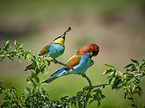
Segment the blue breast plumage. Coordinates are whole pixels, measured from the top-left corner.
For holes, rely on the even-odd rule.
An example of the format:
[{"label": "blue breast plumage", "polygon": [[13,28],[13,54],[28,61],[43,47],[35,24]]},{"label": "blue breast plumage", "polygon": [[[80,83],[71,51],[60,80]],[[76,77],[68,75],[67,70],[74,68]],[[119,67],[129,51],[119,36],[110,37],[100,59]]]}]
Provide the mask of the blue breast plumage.
[{"label": "blue breast plumage", "polygon": [[50,47],[48,53],[45,54],[48,55],[52,57],[52,58],[56,58],[61,55],[62,55],[65,49],[65,47],[58,43],[53,43]]}]

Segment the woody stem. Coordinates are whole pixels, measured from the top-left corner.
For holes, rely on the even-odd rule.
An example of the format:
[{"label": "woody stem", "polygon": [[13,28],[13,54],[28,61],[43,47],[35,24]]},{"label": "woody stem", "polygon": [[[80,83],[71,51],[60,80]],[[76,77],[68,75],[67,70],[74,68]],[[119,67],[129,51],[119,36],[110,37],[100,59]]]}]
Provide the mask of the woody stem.
[{"label": "woody stem", "polygon": [[[87,74],[82,74],[82,77],[86,78],[89,84],[89,86],[92,86],[92,83],[89,77],[87,76],[85,75]],[[83,108],[87,108],[86,107],[89,97],[85,97],[87,98],[85,99]],[[90,93],[90,90],[89,91]]]},{"label": "woody stem", "polygon": [[55,63],[57,63],[61,65],[63,65],[71,69],[72,69],[74,68],[70,66],[59,61],[55,59],[51,60]]}]

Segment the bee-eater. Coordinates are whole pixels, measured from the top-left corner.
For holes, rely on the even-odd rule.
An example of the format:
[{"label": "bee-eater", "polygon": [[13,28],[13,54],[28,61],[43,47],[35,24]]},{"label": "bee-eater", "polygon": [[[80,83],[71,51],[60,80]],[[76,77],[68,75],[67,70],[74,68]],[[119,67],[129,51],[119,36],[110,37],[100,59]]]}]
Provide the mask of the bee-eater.
[{"label": "bee-eater", "polygon": [[[71,28],[70,26],[63,34],[54,39],[54,41],[45,45],[41,50],[38,55],[38,57],[41,57],[45,55],[48,55],[54,59],[63,54],[65,49],[65,43],[64,45],[65,41],[66,32],[68,32],[72,29]],[[25,70],[25,71],[29,69],[31,69],[33,64],[31,64],[27,66]]]},{"label": "bee-eater", "polygon": [[74,68],[73,69],[69,68],[65,66],[64,66],[57,71],[51,75],[51,77],[42,82],[42,83],[46,82],[44,83],[49,83],[56,79],[57,78],[61,76],[67,75],[70,74],[81,74],[81,75],[85,74],[86,70],[91,66],[94,64],[93,60],[91,59],[92,57],[97,55],[99,51],[99,46],[95,44],[90,44],[85,46],[84,46],[79,49],[76,54],[71,57],[66,63],[69,67],[70,66]]}]

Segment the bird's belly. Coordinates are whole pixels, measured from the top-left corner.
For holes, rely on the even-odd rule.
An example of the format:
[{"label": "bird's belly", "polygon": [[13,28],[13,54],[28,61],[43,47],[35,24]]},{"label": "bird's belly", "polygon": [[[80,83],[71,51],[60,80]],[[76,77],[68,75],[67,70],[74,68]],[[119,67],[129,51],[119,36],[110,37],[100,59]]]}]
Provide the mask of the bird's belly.
[{"label": "bird's belly", "polygon": [[56,58],[61,55],[62,55],[64,51],[64,47],[63,46],[59,44],[54,44],[56,45],[52,45],[51,49],[50,47],[49,56],[51,56],[52,58]]}]

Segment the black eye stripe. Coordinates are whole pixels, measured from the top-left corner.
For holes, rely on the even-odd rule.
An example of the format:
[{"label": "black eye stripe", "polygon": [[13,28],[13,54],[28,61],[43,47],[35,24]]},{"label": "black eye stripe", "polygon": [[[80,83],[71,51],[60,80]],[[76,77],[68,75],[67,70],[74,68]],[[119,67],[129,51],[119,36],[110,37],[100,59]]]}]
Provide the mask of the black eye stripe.
[{"label": "black eye stripe", "polygon": [[94,57],[95,56],[99,53],[96,51],[92,51]]}]

